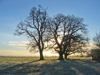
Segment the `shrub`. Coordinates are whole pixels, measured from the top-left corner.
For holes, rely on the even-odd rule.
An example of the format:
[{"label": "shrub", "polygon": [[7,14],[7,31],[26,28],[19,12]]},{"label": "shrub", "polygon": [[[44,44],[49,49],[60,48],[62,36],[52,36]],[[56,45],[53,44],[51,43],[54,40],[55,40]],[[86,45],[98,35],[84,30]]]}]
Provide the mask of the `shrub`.
[{"label": "shrub", "polygon": [[92,60],[100,60],[100,49],[93,49],[91,50]]}]

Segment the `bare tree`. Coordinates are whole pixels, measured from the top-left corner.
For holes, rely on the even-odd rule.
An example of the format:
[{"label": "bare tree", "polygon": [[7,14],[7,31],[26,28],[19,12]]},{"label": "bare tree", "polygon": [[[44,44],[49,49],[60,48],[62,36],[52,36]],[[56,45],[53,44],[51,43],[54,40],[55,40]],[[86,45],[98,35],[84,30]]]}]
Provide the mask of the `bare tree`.
[{"label": "bare tree", "polygon": [[[93,38],[93,40],[96,46],[98,47],[97,49],[93,49],[91,50],[92,60],[100,60],[100,29],[98,33],[96,33],[96,36]],[[99,48],[99,49],[98,48]]]},{"label": "bare tree", "polygon": [[[61,14],[56,15],[51,21],[50,19],[51,23],[50,26],[50,30],[52,33],[54,37],[55,43],[55,45],[58,45],[55,47],[55,51],[57,51],[59,55],[59,59],[62,60],[63,60],[63,53],[64,55],[67,51],[67,53],[71,51],[73,49],[67,49],[71,47],[68,46],[72,46],[70,44],[74,42],[74,43],[77,42],[84,42],[84,40],[86,40],[85,36],[82,36],[87,33],[87,31],[86,26],[88,25],[83,24],[83,19],[81,18],[76,18],[76,17],[72,15],[73,16],[67,15],[69,16],[65,16]],[[58,41],[60,38],[61,42]]]},{"label": "bare tree", "polygon": [[22,21],[17,25],[17,29],[16,30],[15,35],[20,35],[24,34],[30,38],[31,40],[31,41],[28,45],[28,46],[30,49],[30,51],[35,51],[35,52],[39,51],[40,55],[40,60],[43,60],[44,59],[43,55],[43,51],[45,48],[45,42],[47,38],[45,36],[47,26],[46,21],[47,23],[47,13],[45,9],[43,9],[39,4],[39,7],[38,8],[34,7],[31,9],[29,16],[24,22]]},{"label": "bare tree", "polygon": [[94,42],[96,46],[100,48],[100,29],[98,34],[97,32],[96,35],[93,39]]}]

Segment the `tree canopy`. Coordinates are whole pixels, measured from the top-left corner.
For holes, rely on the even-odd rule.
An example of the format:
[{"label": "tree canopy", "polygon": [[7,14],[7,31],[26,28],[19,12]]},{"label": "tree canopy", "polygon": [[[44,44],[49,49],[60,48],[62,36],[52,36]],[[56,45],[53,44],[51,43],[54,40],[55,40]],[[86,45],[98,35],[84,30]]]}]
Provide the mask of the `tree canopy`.
[{"label": "tree canopy", "polygon": [[[54,17],[52,20],[50,20],[49,24],[50,22],[50,32],[51,32],[53,36],[55,41],[55,45],[57,45],[57,48],[56,46],[55,51],[57,51],[59,55],[59,59],[63,60],[61,59],[63,59],[63,54],[69,54],[71,52],[75,52],[77,50],[78,52],[79,47],[83,47],[82,46],[78,46],[79,44],[83,44],[87,39],[88,38],[84,35],[88,32],[87,31],[86,27],[87,25],[83,23],[83,19],[82,18],[78,18],[72,15],[70,15],[66,16],[62,14],[59,14],[55,16]],[[76,45],[77,49],[73,49],[72,51],[72,47],[75,48],[74,46],[76,44],[78,43],[77,47]],[[58,41],[60,38],[61,42]],[[73,43],[74,45],[72,45]]]},{"label": "tree canopy", "polygon": [[[46,9],[45,9],[41,6],[39,4],[38,8],[34,7],[31,10],[29,16],[25,21],[21,21],[17,26],[17,28],[15,34],[16,35],[23,35],[28,36],[31,40],[32,41],[28,44],[27,44],[29,49],[31,50],[29,51],[39,52],[40,54],[40,60],[43,60],[44,59],[43,54],[43,50],[48,47],[49,49],[50,47],[55,49],[55,51],[57,51],[59,55],[59,59],[63,60],[63,54],[65,54],[65,59],[66,57],[66,56],[76,52],[81,52],[83,46],[87,39],[87,36],[85,35],[87,32],[87,25],[83,23],[83,18],[79,18],[72,15],[70,15],[66,16],[62,14],[58,14],[52,18],[50,17],[48,17]],[[52,41],[51,42],[53,43],[49,45],[49,48],[48,46],[48,42]],[[61,42],[58,41],[61,40]],[[47,45],[46,43],[47,41]]]},{"label": "tree canopy", "polygon": [[96,35],[93,39],[94,42],[96,46],[100,48],[100,29],[98,33],[96,33]]},{"label": "tree canopy", "polygon": [[45,9],[43,9],[43,7],[39,5],[39,7],[38,8],[34,7],[32,8],[30,12],[29,17],[26,17],[28,18],[24,21],[21,21],[17,26],[16,32],[15,35],[20,35],[24,34],[30,38],[31,40],[31,41],[28,45],[28,46],[30,49],[30,51],[35,51],[35,52],[39,51],[40,55],[40,60],[41,60],[45,59],[43,57],[43,51],[45,47],[44,45],[46,44],[44,44],[47,38],[45,36],[47,26],[46,22],[47,24],[47,13]]}]

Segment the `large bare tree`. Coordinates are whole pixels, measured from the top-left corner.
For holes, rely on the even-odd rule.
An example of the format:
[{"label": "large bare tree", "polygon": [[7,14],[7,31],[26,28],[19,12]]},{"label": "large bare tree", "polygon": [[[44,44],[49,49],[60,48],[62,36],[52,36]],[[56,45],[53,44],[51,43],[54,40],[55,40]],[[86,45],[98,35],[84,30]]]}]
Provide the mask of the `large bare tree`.
[{"label": "large bare tree", "polygon": [[47,26],[46,22],[47,24],[47,13],[45,9],[43,9],[43,7],[39,5],[39,7],[38,8],[34,7],[32,8],[30,12],[29,17],[26,17],[28,18],[24,21],[21,21],[17,26],[17,28],[15,34],[16,35],[20,35],[24,34],[30,38],[31,40],[31,41],[28,45],[28,46],[30,50],[31,51],[35,51],[35,52],[39,51],[40,55],[40,60],[43,60],[44,59],[43,55],[43,51],[45,47],[45,42],[47,39],[45,36]]},{"label": "large bare tree", "polygon": [[[59,59],[62,60],[63,60],[63,53],[64,55],[67,51],[67,53],[71,51],[73,49],[68,49],[71,48],[70,46],[72,46],[72,43],[78,42],[79,43],[85,42],[83,41],[86,40],[85,36],[83,35],[87,33],[87,31],[86,26],[88,26],[83,23],[83,19],[82,18],[78,18],[72,15],[72,16],[69,15],[67,16],[60,14],[57,15],[53,17],[55,18],[51,19],[50,20],[49,24],[50,22],[50,32],[52,32],[55,42],[54,46],[55,45],[58,45],[55,47],[55,51],[57,51],[59,55]],[[61,42],[58,41],[60,38]]]}]

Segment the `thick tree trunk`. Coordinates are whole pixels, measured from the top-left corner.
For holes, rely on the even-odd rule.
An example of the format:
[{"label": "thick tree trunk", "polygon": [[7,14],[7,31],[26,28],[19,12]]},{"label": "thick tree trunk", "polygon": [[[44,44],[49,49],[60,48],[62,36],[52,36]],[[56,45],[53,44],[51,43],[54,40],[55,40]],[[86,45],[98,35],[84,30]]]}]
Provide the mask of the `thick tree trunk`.
[{"label": "thick tree trunk", "polygon": [[63,54],[65,55],[65,59],[67,59],[67,53]]},{"label": "thick tree trunk", "polygon": [[40,49],[40,60],[44,60],[43,53],[42,49],[41,51]]},{"label": "thick tree trunk", "polygon": [[64,60],[63,57],[63,53],[59,53],[59,57],[58,60]]}]

